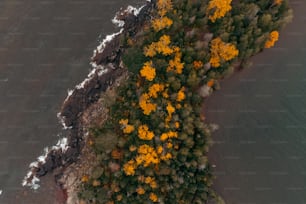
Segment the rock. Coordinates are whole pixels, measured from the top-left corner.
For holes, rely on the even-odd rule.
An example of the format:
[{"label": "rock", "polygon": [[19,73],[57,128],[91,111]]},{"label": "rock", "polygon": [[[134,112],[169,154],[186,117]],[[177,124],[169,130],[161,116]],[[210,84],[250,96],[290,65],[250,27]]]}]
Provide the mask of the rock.
[{"label": "rock", "polygon": [[45,167],[40,167],[42,168],[38,168],[35,172],[35,175],[39,177],[46,175],[47,171],[43,168]]},{"label": "rock", "polygon": [[44,169],[47,173],[47,171],[51,171],[53,168],[54,170],[55,164],[53,157],[54,156],[49,156],[51,157],[47,157],[46,160],[45,164],[44,165]]},{"label": "rock", "polygon": [[105,66],[107,66],[107,68],[111,69],[115,69],[118,68],[113,65],[115,64],[109,63]]},{"label": "rock", "polygon": [[66,151],[65,156],[65,158],[68,160],[72,158],[74,158],[78,155],[79,151],[77,148],[73,148],[71,147]]}]

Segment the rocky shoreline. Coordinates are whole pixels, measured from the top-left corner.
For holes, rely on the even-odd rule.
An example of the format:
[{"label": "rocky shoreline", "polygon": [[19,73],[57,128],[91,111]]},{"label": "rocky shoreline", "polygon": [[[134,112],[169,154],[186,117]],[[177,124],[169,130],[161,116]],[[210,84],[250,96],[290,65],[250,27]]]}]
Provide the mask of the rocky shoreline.
[{"label": "rocky shoreline", "polygon": [[[99,109],[103,108],[99,102],[104,93],[118,85],[127,75],[127,69],[123,66],[121,58],[124,48],[120,46],[120,41],[121,37],[128,33],[132,35],[136,34],[146,20],[150,20],[148,14],[153,7],[154,1],[146,3],[139,11],[131,9],[121,10],[115,18],[118,21],[124,22],[120,33],[114,36],[111,40],[106,42],[102,50],[97,49],[92,58],[92,63],[94,68],[85,80],[72,91],[68,95],[61,108],[58,117],[67,131],[67,139],[56,144],[63,148],[53,148],[46,153],[43,159],[39,157],[37,162],[33,162],[30,166],[30,170],[22,184],[37,189],[39,178],[49,173],[53,173],[56,181],[62,188],[64,194],[74,194],[73,190],[78,185],[74,185],[76,180],[80,180],[78,172],[81,172],[89,166],[83,163],[89,161],[94,162],[94,156],[89,148],[86,148],[86,135],[88,126],[94,119],[88,114],[84,117],[84,113],[92,111],[94,106],[97,114]],[[67,203],[77,203],[68,196],[62,196],[68,199]],[[76,199],[74,195],[72,199]]]}]

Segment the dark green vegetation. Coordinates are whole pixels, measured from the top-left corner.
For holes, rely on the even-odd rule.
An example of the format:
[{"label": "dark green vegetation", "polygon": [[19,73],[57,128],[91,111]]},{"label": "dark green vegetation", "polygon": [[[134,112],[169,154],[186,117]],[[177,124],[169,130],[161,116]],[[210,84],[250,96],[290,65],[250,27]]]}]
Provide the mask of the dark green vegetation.
[{"label": "dark green vegetation", "polygon": [[[109,106],[110,119],[101,127],[94,127],[91,131],[93,142],[100,164],[93,172],[89,178],[84,178],[80,198],[90,203],[150,203],[154,202],[163,203],[206,203],[209,198],[216,198],[215,194],[211,188],[212,182],[211,168],[206,157],[211,141],[211,127],[205,123],[201,110],[203,103],[203,89],[210,90],[216,87],[216,81],[232,71],[234,67],[239,65],[243,66],[251,56],[263,50],[267,42],[271,40],[271,33],[280,30],[292,17],[286,1],[249,1],[235,1],[231,3],[232,9],[212,23],[207,14],[208,6],[210,1],[194,0],[181,0],[163,1],[159,0],[152,14],[154,19],[164,17],[160,15],[162,2],[170,2],[171,6],[167,10],[165,16],[172,20],[171,26],[166,26],[160,30],[154,30],[151,26],[152,22],[148,22],[135,36],[122,36],[122,47],[126,49],[122,58],[130,74],[130,78],[119,87],[115,102]],[[169,43],[164,44],[159,47],[162,51],[150,56],[144,50],[165,36],[169,36]],[[215,67],[211,65],[213,54],[218,49],[230,51],[226,54],[220,53],[220,65]],[[182,72],[169,70],[169,64],[176,59],[174,68],[183,64]],[[150,89],[155,85],[161,89],[156,91],[158,96],[154,97]],[[221,45],[214,47],[211,42],[216,39],[221,40]],[[148,128],[144,134],[140,130],[145,124]],[[148,69],[144,69],[146,62],[152,62]],[[234,59],[236,48],[240,52]],[[144,100],[146,92],[151,96]],[[168,49],[170,54],[162,53]],[[144,162],[139,156],[145,156]],[[154,138],[148,137],[152,133]],[[148,165],[143,164],[150,160]],[[227,55],[233,56],[227,59]]]}]

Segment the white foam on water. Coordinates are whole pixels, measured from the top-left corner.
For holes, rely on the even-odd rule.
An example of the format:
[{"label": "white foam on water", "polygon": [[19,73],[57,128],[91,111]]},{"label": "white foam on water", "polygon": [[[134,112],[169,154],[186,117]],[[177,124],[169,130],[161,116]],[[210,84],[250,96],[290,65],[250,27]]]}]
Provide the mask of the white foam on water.
[{"label": "white foam on water", "polygon": [[69,97],[73,94],[74,90],[69,90],[68,88],[67,95],[68,93],[67,97]]},{"label": "white foam on water", "polygon": [[30,183],[30,187],[35,190],[36,190],[41,186],[37,183],[39,183],[40,179],[35,176],[32,178],[32,182]]},{"label": "white foam on water", "polygon": [[103,74],[107,73],[108,69],[104,68],[103,68],[99,70],[98,75],[98,76],[102,76]]},{"label": "white foam on water", "polygon": [[111,34],[106,36],[104,39],[97,47],[94,51],[94,56],[98,53],[102,53],[107,43],[114,39],[115,37],[123,32],[123,29],[120,29],[120,31],[116,33]]},{"label": "white foam on water", "polygon": [[[138,16],[140,12],[140,11],[146,6],[144,5],[139,8],[134,7],[130,5],[122,12],[118,12],[112,20],[112,22],[120,28],[121,28],[124,26],[124,21],[118,19],[121,13],[127,13],[135,15],[133,16]],[[97,53],[101,53],[104,49],[106,45],[107,42],[109,42],[115,37],[123,32],[123,29],[121,29],[119,32],[111,34],[112,35],[107,35],[94,52],[94,57]]]},{"label": "white foam on water", "polygon": [[86,83],[87,82],[91,80],[93,78],[96,71],[95,67],[94,70],[93,68],[89,74],[88,74],[87,78],[80,83],[81,84],[76,85],[75,89],[76,87],[76,89],[80,89],[84,88],[84,86]]},{"label": "white foam on water", "polygon": [[134,7],[129,5],[124,11],[118,12],[112,20],[112,23],[116,25],[121,28],[122,27],[126,24],[125,23],[124,21],[119,19],[120,14],[125,13],[133,14],[134,16],[138,16],[140,12],[145,6],[146,5],[144,5],[139,8]]},{"label": "white foam on water", "polygon": [[[64,130],[71,129],[72,127],[73,126],[68,126],[70,127],[66,126],[65,119],[65,117],[60,115],[62,114],[60,113],[61,112],[57,113],[57,117],[59,120],[59,121],[62,125]],[[68,95],[66,99],[65,100],[65,101],[69,99],[68,98],[72,95]]]},{"label": "white foam on water", "polygon": [[[41,186],[37,183],[39,183],[40,179],[35,176],[32,175],[32,172],[28,172],[26,177],[25,178],[22,183],[22,186],[27,186],[31,188],[32,189],[36,190]],[[30,179],[32,176],[32,178],[29,182],[29,177]]]},{"label": "white foam on water", "polygon": [[[64,153],[69,148],[68,143],[68,139],[65,137],[58,140],[57,144],[48,149],[48,147],[44,148],[44,152],[42,156],[37,157],[36,161],[30,163],[29,167],[30,169],[24,178],[22,182],[22,186],[27,186],[35,190],[40,187],[39,183],[40,179],[34,175],[32,170],[40,165],[45,163],[48,154],[53,150],[60,150]],[[64,102],[66,102],[73,94],[75,90],[84,88],[85,84],[92,79],[97,71],[99,77],[103,75],[103,74],[107,73],[108,69],[101,65],[98,65],[94,62],[90,62],[92,69],[86,78],[79,84],[75,86],[74,90],[68,90],[67,96]],[[117,35],[121,34],[123,31],[124,22],[118,19],[117,15],[113,18],[112,22],[120,27],[121,27],[120,31],[106,36],[104,39],[97,47],[94,51],[93,57],[98,53],[103,52],[107,43],[114,39]],[[136,17],[145,5],[143,7],[137,8],[130,6],[127,7],[126,12],[133,13]],[[65,118],[58,112],[57,116],[64,129],[70,129],[73,127],[67,127],[65,123]],[[0,190],[0,195],[2,194],[2,190]],[[151,0],[146,0],[149,2]]]},{"label": "white foam on water", "polygon": [[123,20],[119,20],[117,15],[112,19],[112,23],[118,26],[119,27],[123,27],[125,23],[124,22]]},{"label": "white foam on water", "polygon": [[39,188],[41,186],[38,184],[40,180],[34,175],[32,170],[40,165],[44,164],[48,155],[51,151],[56,150],[56,151],[61,150],[63,153],[66,152],[69,147],[68,144],[68,140],[66,137],[62,137],[64,138],[59,139],[57,143],[53,146],[50,148],[48,147],[44,148],[44,152],[41,156],[37,157],[36,161],[31,163],[29,166],[30,169],[27,174],[24,178],[22,182],[23,187],[24,186],[27,186],[35,190]]}]

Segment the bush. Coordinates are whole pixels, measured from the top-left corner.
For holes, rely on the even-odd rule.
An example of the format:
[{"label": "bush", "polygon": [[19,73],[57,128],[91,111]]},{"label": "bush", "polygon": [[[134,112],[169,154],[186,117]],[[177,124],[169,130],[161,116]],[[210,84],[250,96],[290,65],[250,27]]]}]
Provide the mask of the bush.
[{"label": "bush", "polygon": [[139,71],[143,65],[143,64],[146,60],[146,58],[143,54],[142,49],[141,49],[138,47],[131,47],[133,48],[128,48],[124,53],[122,59],[123,63],[125,64],[129,71],[135,74],[138,74],[139,72]]}]

